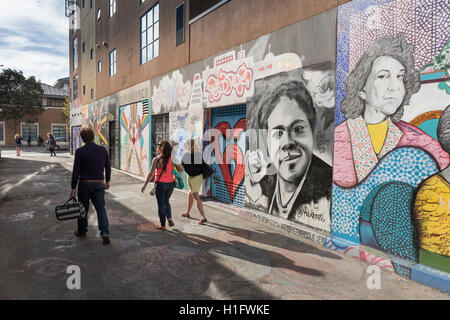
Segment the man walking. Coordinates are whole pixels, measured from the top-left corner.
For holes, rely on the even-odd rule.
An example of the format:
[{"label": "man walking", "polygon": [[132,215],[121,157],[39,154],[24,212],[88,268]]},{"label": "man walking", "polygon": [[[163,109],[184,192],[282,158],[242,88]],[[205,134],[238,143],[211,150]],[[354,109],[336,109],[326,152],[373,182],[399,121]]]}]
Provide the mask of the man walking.
[{"label": "man walking", "polygon": [[[84,205],[87,214],[89,207],[89,201],[91,200],[97,212],[98,226],[103,240],[103,244],[110,244],[109,231],[109,224],[105,207],[105,190],[108,190],[110,186],[111,168],[108,152],[105,148],[94,143],[94,133],[92,129],[87,127],[83,127],[80,132],[81,138],[86,145],[77,149],[75,153],[75,159],[73,169],[71,198],[75,196],[76,192],[76,188],[79,180],[78,191],[78,195],[79,201]],[[88,214],[83,218],[78,219],[78,228],[75,232],[75,236],[80,237],[85,236],[88,230]]]}]

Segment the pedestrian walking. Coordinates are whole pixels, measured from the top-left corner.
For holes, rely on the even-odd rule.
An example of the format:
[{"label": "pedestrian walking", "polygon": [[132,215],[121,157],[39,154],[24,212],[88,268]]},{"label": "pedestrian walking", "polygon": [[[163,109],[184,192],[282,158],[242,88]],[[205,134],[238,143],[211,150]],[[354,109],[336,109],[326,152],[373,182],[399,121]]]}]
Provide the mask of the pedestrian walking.
[{"label": "pedestrian walking", "polygon": [[28,146],[31,146],[31,136],[29,135],[27,140],[28,144]]},{"label": "pedestrian walking", "polygon": [[105,207],[105,190],[110,189],[111,167],[108,152],[105,148],[94,143],[94,133],[92,129],[88,127],[83,127],[80,132],[81,138],[86,145],[77,149],[75,153],[71,187],[72,187],[71,198],[75,197],[77,185],[78,183],[78,200],[84,205],[86,212],[86,216],[77,220],[78,226],[75,236],[80,237],[86,235],[88,230],[88,215],[89,203],[91,200],[97,213],[98,227],[104,244],[110,244],[109,229],[109,224]]},{"label": "pedestrian walking", "polygon": [[55,149],[56,141],[54,137],[51,133],[49,133],[47,134],[48,138],[48,144],[49,146],[50,156],[56,156],[56,154],[54,150]]},{"label": "pedestrian walking", "polygon": [[195,199],[197,208],[201,215],[202,219],[198,221],[198,224],[203,224],[207,221],[202,202],[199,195],[203,180],[203,170],[205,164],[201,153],[196,150],[197,149],[195,143],[194,139],[187,139],[184,146],[186,151],[182,158],[182,164],[183,168],[187,175],[187,182],[189,189],[188,197],[187,202],[187,210],[181,215],[184,217],[190,218],[190,212],[192,208]]},{"label": "pedestrian walking", "polygon": [[145,183],[141,190],[143,193],[156,170],[155,179],[156,190],[155,194],[158,206],[158,213],[160,221],[160,225],[155,226],[159,230],[166,230],[165,224],[167,219],[169,226],[173,228],[174,224],[172,219],[170,202],[170,198],[173,192],[175,185],[175,178],[173,172],[174,165],[180,171],[184,170],[180,164],[174,164],[171,157],[172,151],[172,146],[168,141],[164,140],[157,145],[157,152],[160,154],[152,160],[151,168]]},{"label": "pedestrian walking", "polygon": [[43,141],[44,141],[42,137],[40,135],[38,138],[38,145],[39,147],[44,146]]},{"label": "pedestrian walking", "polygon": [[16,148],[16,156],[20,156],[21,149],[22,143],[23,138],[22,137],[20,134],[16,134],[15,136]]}]

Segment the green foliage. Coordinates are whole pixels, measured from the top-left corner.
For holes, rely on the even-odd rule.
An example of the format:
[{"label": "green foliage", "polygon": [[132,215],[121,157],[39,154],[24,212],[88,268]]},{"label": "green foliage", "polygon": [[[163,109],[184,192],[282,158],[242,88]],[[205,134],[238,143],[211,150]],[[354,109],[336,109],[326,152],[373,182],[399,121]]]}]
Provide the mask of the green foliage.
[{"label": "green foliage", "polygon": [[66,123],[68,128],[70,128],[70,116],[71,106],[70,101],[68,97],[67,96],[63,104],[63,118]]},{"label": "green foliage", "polygon": [[40,81],[36,81],[34,75],[26,79],[22,71],[20,71],[9,69],[5,69],[0,75],[0,119],[5,120],[22,118],[24,115],[28,114],[37,115],[44,111],[42,107],[42,98],[43,90]]}]

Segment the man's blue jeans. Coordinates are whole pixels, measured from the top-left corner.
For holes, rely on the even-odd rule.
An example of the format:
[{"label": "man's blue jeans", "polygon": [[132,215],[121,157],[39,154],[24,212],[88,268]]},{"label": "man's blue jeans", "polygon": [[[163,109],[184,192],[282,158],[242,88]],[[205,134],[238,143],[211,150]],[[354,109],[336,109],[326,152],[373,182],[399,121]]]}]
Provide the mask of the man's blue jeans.
[{"label": "man's blue jeans", "polygon": [[175,184],[174,182],[168,183],[161,182],[157,182],[156,190],[155,195],[157,199],[158,207],[158,212],[160,220],[161,226],[165,227],[166,218],[171,220],[171,208],[169,200],[171,196],[174,189]]},{"label": "man's blue jeans", "polygon": [[88,219],[89,201],[91,200],[97,212],[98,224],[99,229],[102,236],[109,234],[109,224],[105,207],[105,188],[103,183],[97,182],[80,182],[78,188],[78,199],[84,206],[86,210],[86,217],[78,219],[78,232],[81,234],[86,234],[88,230]]}]

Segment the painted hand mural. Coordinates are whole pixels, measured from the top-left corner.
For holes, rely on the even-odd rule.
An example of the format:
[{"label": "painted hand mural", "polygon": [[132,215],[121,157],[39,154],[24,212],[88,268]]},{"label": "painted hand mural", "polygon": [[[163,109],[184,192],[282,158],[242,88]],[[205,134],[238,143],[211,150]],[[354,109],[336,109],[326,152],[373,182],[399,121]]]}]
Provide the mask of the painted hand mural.
[{"label": "painted hand mural", "polygon": [[143,102],[121,107],[120,112],[120,138],[121,144],[120,152],[121,158],[120,165],[120,169],[137,174],[143,177],[147,177],[149,169],[150,135],[150,119],[149,115],[143,113]]}]

